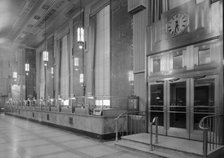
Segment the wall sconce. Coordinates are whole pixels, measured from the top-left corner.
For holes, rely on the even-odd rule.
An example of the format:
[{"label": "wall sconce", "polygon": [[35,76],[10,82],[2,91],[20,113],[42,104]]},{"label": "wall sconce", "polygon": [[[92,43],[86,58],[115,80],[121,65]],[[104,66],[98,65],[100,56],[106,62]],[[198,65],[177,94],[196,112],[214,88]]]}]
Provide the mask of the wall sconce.
[{"label": "wall sconce", "polygon": [[51,67],[51,72],[52,76],[54,73],[54,69],[55,68]]},{"label": "wall sconce", "polygon": [[25,71],[27,76],[28,74],[29,70],[30,72],[30,67],[29,63],[25,63]]},{"label": "wall sconce", "polygon": [[134,80],[134,74],[132,70],[128,72],[128,80],[129,82],[133,82]]},{"label": "wall sconce", "polygon": [[54,67],[51,67],[51,73],[53,79],[54,76]]}]

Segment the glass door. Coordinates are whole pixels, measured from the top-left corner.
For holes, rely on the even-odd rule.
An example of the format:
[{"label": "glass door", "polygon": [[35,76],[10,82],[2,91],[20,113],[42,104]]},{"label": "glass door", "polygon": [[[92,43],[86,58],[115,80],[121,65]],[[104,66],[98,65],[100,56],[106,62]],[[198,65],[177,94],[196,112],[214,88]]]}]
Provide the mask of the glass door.
[{"label": "glass door", "polygon": [[218,76],[204,76],[200,77],[181,79],[165,80],[158,83],[149,83],[149,108],[150,122],[157,115],[159,119],[159,134],[183,138],[198,140],[202,140],[203,133],[199,128],[199,123],[202,118],[206,116],[215,114],[219,113],[218,111],[219,91],[218,87],[219,83],[218,80]]},{"label": "glass door", "polygon": [[217,76],[207,76],[209,77],[204,76],[199,78],[194,78],[192,81],[192,90],[190,91],[194,92],[191,94],[192,101],[191,114],[191,139],[202,140],[202,133],[200,129],[199,128],[199,123],[202,118],[206,116],[215,114],[216,112],[217,106],[217,102],[219,98],[218,95],[218,80]]},{"label": "glass door", "polygon": [[188,103],[189,93],[189,81],[187,80],[179,80],[178,78],[178,81],[169,80],[167,84],[168,84],[167,93],[167,135],[172,136],[186,138],[190,137],[189,136],[189,120],[188,109],[189,101]]},{"label": "glass door", "polygon": [[158,117],[159,123],[159,134],[166,134],[165,125],[165,118],[166,118],[164,110],[165,109],[164,104],[165,106],[165,100],[164,85],[165,87],[164,82],[160,82],[162,83],[153,83],[149,84],[149,118],[150,119],[149,122],[151,122],[152,121],[154,117]]}]

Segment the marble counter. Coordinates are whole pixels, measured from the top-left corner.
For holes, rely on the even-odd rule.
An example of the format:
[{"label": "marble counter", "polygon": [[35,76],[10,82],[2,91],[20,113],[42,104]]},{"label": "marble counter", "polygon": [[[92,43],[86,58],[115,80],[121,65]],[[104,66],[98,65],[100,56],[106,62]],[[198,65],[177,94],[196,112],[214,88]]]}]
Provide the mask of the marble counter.
[{"label": "marble counter", "polygon": [[[95,137],[100,138],[110,137],[114,136],[115,129],[115,125],[114,118],[120,113],[118,112],[116,112],[116,115],[112,115],[115,113],[108,114],[109,112],[108,110],[107,113],[108,116],[104,116],[90,115],[85,110],[81,112],[76,110],[73,114],[70,109],[65,109],[69,111],[64,110],[60,113],[56,107],[53,111],[49,111],[49,109],[42,108],[41,110],[36,108],[21,108],[17,110],[12,110],[5,113],[11,115],[31,120],[40,122],[41,123],[46,123],[54,126],[58,126],[60,128],[65,128],[77,132]],[[120,111],[121,114],[124,111]]]}]

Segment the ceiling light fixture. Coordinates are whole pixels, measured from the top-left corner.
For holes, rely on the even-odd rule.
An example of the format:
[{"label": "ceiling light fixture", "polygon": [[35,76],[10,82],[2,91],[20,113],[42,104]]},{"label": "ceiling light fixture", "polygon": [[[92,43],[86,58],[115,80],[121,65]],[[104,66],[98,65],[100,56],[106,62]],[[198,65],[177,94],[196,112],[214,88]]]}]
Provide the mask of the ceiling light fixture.
[{"label": "ceiling light fixture", "polygon": [[25,64],[25,70],[27,76],[28,74],[28,73],[30,70],[30,66],[28,62],[26,63]]},{"label": "ceiling light fixture", "polygon": [[44,66],[47,66],[48,58],[48,54],[49,54],[47,50],[47,42],[46,29],[46,16],[45,18],[45,34],[44,32],[45,38],[45,50],[43,52],[43,56]]},{"label": "ceiling light fixture", "polygon": [[16,79],[17,79],[17,72],[13,72],[13,78]]},{"label": "ceiling light fixture", "polygon": [[83,22],[83,18],[84,16],[82,14],[82,9],[81,0],[80,1],[80,16],[79,25],[77,29],[77,40],[79,48],[79,49],[83,49],[84,45],[84,33]]}]

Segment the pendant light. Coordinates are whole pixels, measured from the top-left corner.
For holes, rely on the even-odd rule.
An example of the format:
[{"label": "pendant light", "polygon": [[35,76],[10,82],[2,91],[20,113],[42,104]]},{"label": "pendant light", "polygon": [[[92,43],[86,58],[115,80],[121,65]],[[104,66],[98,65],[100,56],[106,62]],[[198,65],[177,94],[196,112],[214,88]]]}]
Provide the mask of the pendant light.
[{"label": "pendant light", "polygon": [[79,59],[80,58],[76,57],[74,59],[74,66],[77,67],[79,66]]},{"label": "pendant light", "polygon": [[45,19],[45,50],[43,52],[43,56],[44,66],[47,66],[48,58],[48,54],[49,54],[47,50],[47,43],[46,30],[46,16]]},{"label": "pendant light", "polygon": [[81,0],[80,1],[80,16],[79,25],[77,29],[77,40],[79,48],[79,49],[83,49],[84,45],[84,34],[83,21],[82,12],[81,14],[82,10]]},{"label": "pendant light", "polygon": [[12,77],[13,75],[13,79],[16,80],[18,75],[17,74],[16,70],[15,72],[14,70]]},{"label": "pendant light", "polygon": [[25,65],[25,70],[27,76],[28,74],[28,73],[30,70],[30,66],[28,62],[26,62]]}]

